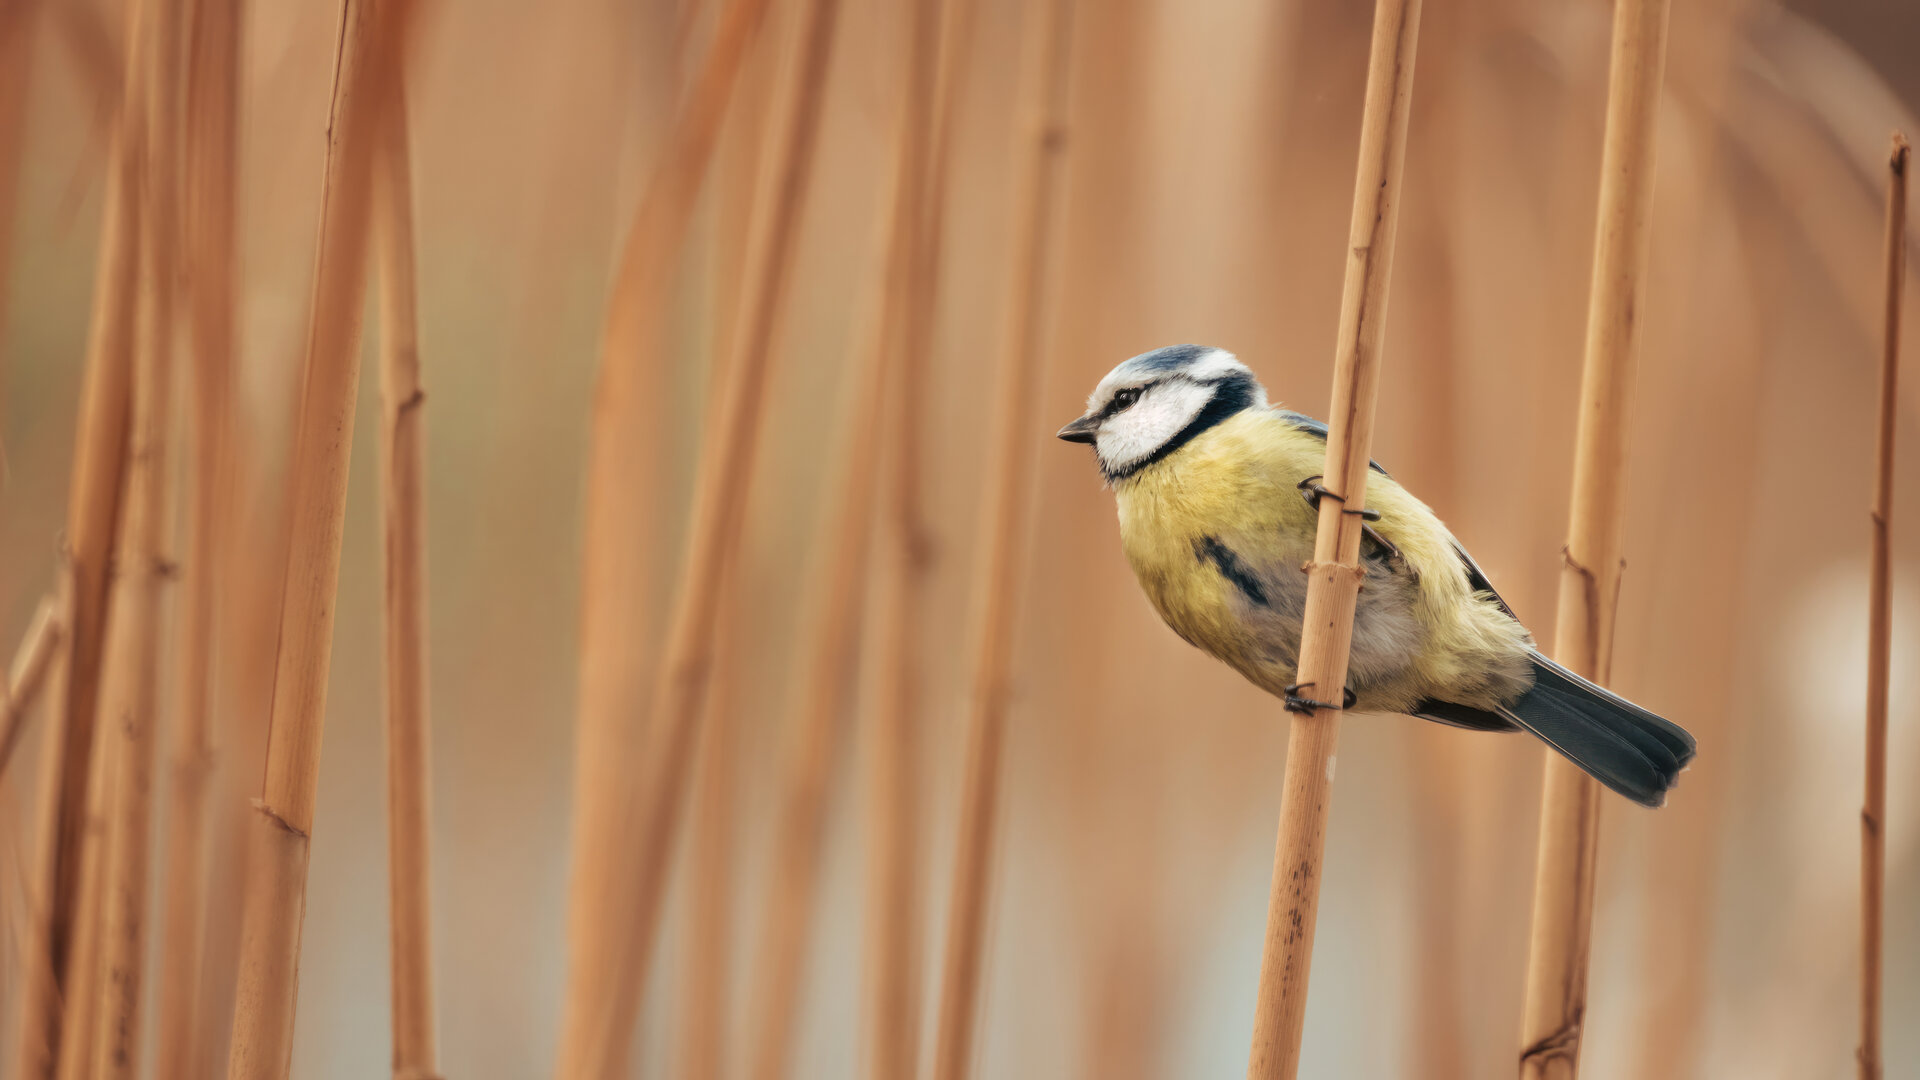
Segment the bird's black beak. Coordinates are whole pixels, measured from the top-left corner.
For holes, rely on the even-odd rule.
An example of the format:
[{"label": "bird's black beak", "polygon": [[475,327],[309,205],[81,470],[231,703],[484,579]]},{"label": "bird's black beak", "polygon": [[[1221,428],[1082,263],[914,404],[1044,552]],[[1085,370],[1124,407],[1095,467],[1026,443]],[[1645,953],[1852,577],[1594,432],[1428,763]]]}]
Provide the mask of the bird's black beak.
[{"label": "bird's black beak", "polygon": [[1062,440],[1076,443],[1093,444],[1096,440],[1096,431],[1099,417],[1088,415],[1075,420],[1057,431],[1057,437]]}]

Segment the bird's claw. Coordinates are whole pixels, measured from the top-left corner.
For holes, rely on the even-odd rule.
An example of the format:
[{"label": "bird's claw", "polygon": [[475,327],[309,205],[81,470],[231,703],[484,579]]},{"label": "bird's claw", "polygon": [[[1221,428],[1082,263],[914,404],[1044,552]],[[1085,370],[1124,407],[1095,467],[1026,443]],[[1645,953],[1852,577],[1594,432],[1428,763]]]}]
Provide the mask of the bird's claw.
[{"label": "bird's claw", "polygon": [[1343,688],[1343,704],[1338,706],[1329,703],[1300,696],[1298,692],[1313,687],[1313,682],[1292,684],[1284,688],[1285,692],[1284,706],[1287,711],[1306,716],[1313,716],[1316,710],[1322,708],[1336,710],[1351,709],[1357,697],[1351,688]]},{"label": "bird's claw", "polygon": [[[1327,489],[1321,482],[1324,476],[1314,475],[1306,478],[1296,486],[1309,505],[1317,510],[1321,496],[1330,497],[1344,504],[1345,497]],[[1368,522],[1381,520],[1380,511],[1370,508],[1348,509],[1343,506],[1342,512],[1357,516]]]},{"label": "bird's claw", "polygon": [[[1322,484],[1323,476],[1316,475],[1307,477],[1296,486],[1309,506],[1317,510],[1321,496],[1328,496],[1344,503],[1344,497],[1325,488]],[[1363,537],[1372,541],[1388,560],[1404,563],[1404,557],[1398,547],[1386,538],[1369,524],[1362,524]],[[1342,512],[1360,517],[1364,523],[1370,523],[1382,519],[1379,510],[1369,508],[1349,510],[1343,507]]]}]

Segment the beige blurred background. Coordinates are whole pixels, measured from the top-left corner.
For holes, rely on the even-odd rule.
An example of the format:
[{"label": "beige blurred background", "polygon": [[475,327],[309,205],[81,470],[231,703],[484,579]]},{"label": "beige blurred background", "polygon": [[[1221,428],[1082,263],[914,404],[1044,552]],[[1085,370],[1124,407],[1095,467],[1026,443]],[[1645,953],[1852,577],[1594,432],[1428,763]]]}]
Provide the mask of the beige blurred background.
[{"label": "beige blurred background", "polygon": [[[1868,495],[1884,141],[1920,104],[1920,7],[1894,0],[1697,0],[1674,5],[1614,684],[1700,735],[1701,757],[1662,812],[1608,802],[1584,1063],[1589,1078],[1835,1078],[1852,1075]],[[1286,732],[1277,704],[1177,640],[1143,602],[1119,552],[1110,503],[1084,453],[1048,438],[1109,366],[1146,348],[1190,340],[1234,349],[1290,407],[1324,411],[1365,61],[1367,4],[1083,0],[1078,24],[1066,203],[1054,281],[1030,580],[1024,592],[977,1065],[983,1078],[1238,1076],[1246,1056]],[[461,1],[428,10],[410,75],[429,453],[436,945],[444,1072],[461,1080],[542,1076],[551,1069],[562,988],[584,456],[599,327],[613,256],[693,56],[674,47],[682,13],[673,0]],[[1566,501],[1606,73],[1609,6],[1594,1],[1430,0],[1423,27],[1376,456],[1438,509],[1531,626],[1549,630]],[[1366,716],[1343,730],[1303,1076],[1462,1078],[1507,1075],[1517,1039],[1541,751],[1535,743]],[[815,533],[849,367],[876,296],[881,197],[899,94],[902,13],[884,0],[847,0],[791,302],[780,337],[742,573],[736,941],[753,934]],[[0,641],[14,641],[49,582],[65,499],[98,228],[104,134],[83,40],[57,12],[37,26],[0,345]],[[1009,271],[1010,156],[1023,4],[982,0],[952,182],[928,433],[937,560],[925,705],[924,968],[935,967],[957,792],[973,540]],[[387,1068],[386,864],[372,409],[363,409],[355,454],[302,965],[295,1076],[361,1078]],[[248,13],[242,179],[242,351],[253,552],[268,546],[307,306],[336,7],[255,3]],[[1920,566],[1920,374],[1903,394],[1888,878],[1887,1076],[1920,1079],[1920,754],[1911,653]],[[854,1076],[859,1052],[862,829],[852,744],[843,751],[793,1077]],[[661,527],[678,530],[708,375],[719,223],[709,211],[690,253],[670,379],[678,485]],[[641,1075],[667,1075],[675,1032],[676,901],[638,1040]],[[229,688],[231,799],[256,785],[261,702]],[[789,37],[778,3],[757,66]],[[753,979],[745,946],[734,949],[736,990]]]}]

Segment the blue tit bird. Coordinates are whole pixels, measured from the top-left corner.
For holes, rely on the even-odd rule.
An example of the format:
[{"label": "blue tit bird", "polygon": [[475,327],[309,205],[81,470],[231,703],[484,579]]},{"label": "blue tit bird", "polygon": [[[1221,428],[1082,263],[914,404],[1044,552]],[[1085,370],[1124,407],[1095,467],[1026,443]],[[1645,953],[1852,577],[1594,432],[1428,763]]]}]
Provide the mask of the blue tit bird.
[{"label": "blue tit bird", "polygon": [[[1318,704],[1295,694],[1307,580],[1302,566],[1313,558],[1328,428],[1316,420],[1268,405],[1264,390],[1248,368],[1223,349],[1181,344],[1144,353],[1115,367],[1094,389],[1085,414],[1058,431],[1059,439],[1092,445],[1101,472],[1116,498],[1123,549],[1150,603],[1176,633],[1300,712]],[[1686,730],[1574,674],[1536,651],[1530,634],[1441,520],[1376,464],[1366,492],[1367,526],[1344,707],[1366,712],[1399,713],[1473,730],[1530,732],[1609,788],[1645,806],[1659,806],[1696,750]]]}]

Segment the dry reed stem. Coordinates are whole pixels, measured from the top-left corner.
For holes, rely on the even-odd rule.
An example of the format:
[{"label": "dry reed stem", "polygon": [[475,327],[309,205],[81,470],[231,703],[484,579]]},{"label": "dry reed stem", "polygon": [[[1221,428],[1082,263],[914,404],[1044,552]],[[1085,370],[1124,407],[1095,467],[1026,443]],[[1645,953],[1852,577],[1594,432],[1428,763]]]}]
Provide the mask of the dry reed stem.
[{"label": "dry reed stem", "polygon": [[427,1080],[438,1073],[432,970],[430,882],[431,736],[427,675],[427,611],[423,408],[425,401],[418,348],[410,155],[404,73],[395,69],[374,153],[373,222],[379,269],[381,395],[381,499],[385,548],[383,561],[390,888],[393,1069],[396,1080]]},{"label": "dry reed stem", "polygon": [[[899,308],[890,295],[851,381],[851,395],[830,505],[813,545],[811,612],[803,639],[809,647],[793,730],[782,772],[770,883],[763,891],[765,904],[746,1030],[753,1033],[747,1073],[750,1080],[779,1080],[787,1073],[808,936],[813,920],[826,815],[844,734],[843,718],[850,707],[867,581],[868,546],[873,531],[872,498],[887,363],[893,353],[883,345]],[[890,245],[887,282],[897,286],[899,248]],[[895,224],[901,220],[896,190]]]},{"label": "dry reed stem", "polygon": [[[1568,540],[1561,572],[1554,655],[1570,669],[1603,684],[1609,679],[1613,628],[1620,579],[1628,406],[1634,375],[1651,202],[1657,110],[1663,72],[1667,21],[1667,0],[1622,0],[1616,5],[1593,272],[1578,421]],[[1596,782],[1558,754],[1546,754],[1525,1009],[1518,1065],[1522,1080],[1559,1080],[1576,1076],[1585,1007],[1601,792]]]},{"label": "dry reed stem", "polygon": [[128,109],[124,122],[141,123],[142,243],[140,342],[134,368],[132,418],[122,516],[109,595],[110,617],[100,699],[101,736],[119,742],[105,847],[107,855],[98,994],[91,1048],[95,1080],[130,1080],[139,1068],[152,853],[151,842],[163,638],[167,637],[166,595],[175,576],[171,558],[170,472],[174,331],[179,285],[177,192],[185,3],[181,0],[142,0],[128,6],[133,26],[126,43],[129,91],[138,94],[141,110]]},{"label": "dry reed stem", "polygon": [[615,892],[607,855],[622,849],[631,762],[643,738],[653,642],[652,593],[660,559],[654,520],[660,514],[664,484],[660,385],[667,367],[661,335],[686,234],[738,77],[769,0],[732,0],[720,16],[712,44],[673,126],[629,228],[609,301],[595,392],[587,483],[568,929],[568,977],[561,1037],[561,1061],[578,1061],[623,976],[611,943],[629,918],[629,900]]},{"label": "dry reed stem", "polygon": [[[884,246],[880,301],[860,367],[855,371],[832,507],[815,542],[814,611],[806,640],[813,643],[783,793],[772,886],[768,891],[754,1002],[747,1029],[756,1034],[748,1075],[756,1080],[776,1080],[786,1073],[798,1008],[798,992],[816,894],[824,823],[843,726],[840,720],[850,705],[853,667],[860,640],[878,456],[890,373],[906,359],[902,348],[918,297],[915,290],[924,166],[931,122],[937,21],[933,3],[915,2],[908,19],[907,82]],[[869,914],[876,921],[903,914],[877,909]]]},{"label": "dry reed stem", "polygon": [[1892,605],[1890,520],[1892,505],[1901,304],[1905,281],[1907,169],[1911,148],[1903,135],[1895,132],[1890,153],[1884,248],[1885,304],[1877,419],[1875,480],[1871,516],[1871,567],[1864,790],[1862,813],[1861,1033],[1857,1053],[1860,1080],[1880,1080],[1884,1070],[1881,1047],[1884,900],[1887,724],[1891,657]]},{"label": "dry reed stem", "polygon": [[[14,1028],[18,1048],[8,1075],[16,1080],[42,1080],[51,1074],[57,1035],[54,1025],[59,1009],[59,977],[54,961],[52,895],[55,879],[53,868],[58,852],[62,772],[66,739],[58,724],[65,715],[57,692],[47,692],[43,699],[47,713],[36,779],[29,868],[24,893],[26,948],[22,951],[18,1022]],[[44,686],[55,690],[64,686],[71,650],[70,626],[72,599],[71,566],[62,560],[53,599],[54,619],[62,633],[42,678]],[[9,691],[14,701],[25,701],[30,695],[24,680],[10,678]],[[32,665],[16,665],[14,671],[24,674]]]},{"label": "dry reed stem", "polygon": [[[1339,703],[1345,686],[1356,601],[1363,570],[1358,565],[1365,491],[1379,378],[1421,4],[1419,0],[1378,0],[1375,9],[1335,362],[1325,480],[1337,497],[1322,499],[1313,562],[1306,567],[1309,581],[1297,678],[1314,699]],[[1322,861],[1341,709],[1330,708],[1292,716],[1248,1073],[1250,1080],[1292,1080],[1299,1064]]]},{"label": "dry reed stem", "polygon": [[305,357],[306,375],[290,465],[291,519],[265,774],[250,828],[230,1071],[232,1080],[279,1080],[290,1067],[301,926],[315,802],[359,365],[361,320],[369,239],[370,182],[385,97],[393,85],[409,7],[403,0],[344,0],[332,97],[313,297]]},{"label": "dry reed stem", "polygon": [[1074,0],[1051,0],[1028,16],[1038,21],[1027,55],[1025,128],[1018,133],[1018,183],[1006,343],[996,373],[994,450],[980,525],[981,568],[976,583],[979,609],[971,640],[974,668],[970,695],[955,864],[944,949],[933,1067],[933,1080],[959,1080],[968,1075],[977,1013],[1005,721],[1009,698],[1017,599],[1026,568],[1035,447],[1034,409],[1045,371],[1049,270],[1064,173],[1072,58]]},{"label": "dry reed stem", "polygon": [[202,1003],[202,953],[206,941],[209,789],[215,767],[213,679],[228,544],[222,535],[232,516],[234,472],[232,467],[235,213],[241,6],[238,0],[194,0],[188,29],[181,198],[181,254],[191,270],[185,303],[192,345],[186,430],[191,443],[189,496],[186,505],[186,554],[180,619],[175,733],[172,740],[158,1004],[156,1073],[160,1080],[191,1080],[207,1069]]},{"label": "dry reed stem", "polygon": [[[837,0],[812,0],[798,11],[801,43],[790,86],[779,99],[785,108],[773,163],[767,218],[747,273],[742,319],[721,398],[704,435],[683,572],[651,701],[649,730],[637,785],[627,776],[629,798],[620,847],[632,852],[631,859],[607,860],[619,877],[611,887],[629,906],[598,940],[615,975],[610,998],[592,1000],[571,998],[556,1074],[562,1077],[610,1077],[620,1073],[640,1006],[689,776],[696,724],[708,690],[719,587],[738,544],[759,431],[769,358],[797,240],[799,216],[809,183],[838,7]],[[586,852],[591,859],[604,859],[609,850]]]},{"label": "dry reed stem", "polygon": [[865,973],[866,1076],[907,1077],[917,1070],[920,1016],[917,845],[919,826],[916,712],[922,613],[930,580],[931,556],[919,487],[923,464],[921,441],[926,372],[931,353],[941,211],[939,191],[948,154],[972,0],[920,0],[911,7],[905,64],[907,82],[902,114],[880,347],[888,352],[890,421],[879,517],[881,539],[876,581],[874,699],[866,714],[866,820],[868,829]]},{"label": "dry reed stem", "polygon": [[[720,585],[714,643],[712,685],[702,719],[688,877],[677,1047],[677,1074],[683,1080],[718,1080],[730,1074],[727,1047],[733,941],[734,858],[738,849],[735,803],[739,767],[736,705],[741,651],[740,566],[730,566]],[[719,400],[739,316],[760,159],[768,139],[766,119],[781,37],[771,28],[756,37],[716,162],[713,186],[712,332],[709,336],[707,401]]]},{"label": "dry reed stem", "polygon": [[[21,1072],[28,1077],[82,1076],[92,1061],[83,1051],[92,1032],[89,1012],[96,1000],[102,848],[114,740],[97,737],[96,717],[105,645],[111,556],[120,525],[132,391],[141,259],[140,139],[137,102],[131,89],[113,131],[106,182],[99,263],[68,508],[67,553],[73,591],[70,646],[64,691],[56,846],[40,869],[52,879],[38,894],[47,898],[50,920],[48,950],[57,985],[54,999],[29,996],[30,1024],[47,1033],[46,1039],[22,1038]],[[54,1007],[44,1015],[34,1011],[49,1003]]]},{"label": "dry reed stem", "polygon": [[686,919],[675,1074],[683,1080],[719,1080],[728,1075],[727,1035],[729,973],[732,960],[731,923],[735,881],[732,862],[737,849],[734,804],[738,773],[736,696],[739,653],[738,567],[730,568],[721,586],[713,659],[715,678],[701,723],[691,856],[685,905]]},{"label": "dry reed stem", "polygon": [[0,775],[4,775],[7,764],[24,730],[26,718],[44,683],[65,633],[56,598],[49,596],[38,607],[15,654],[0,701]]}]

